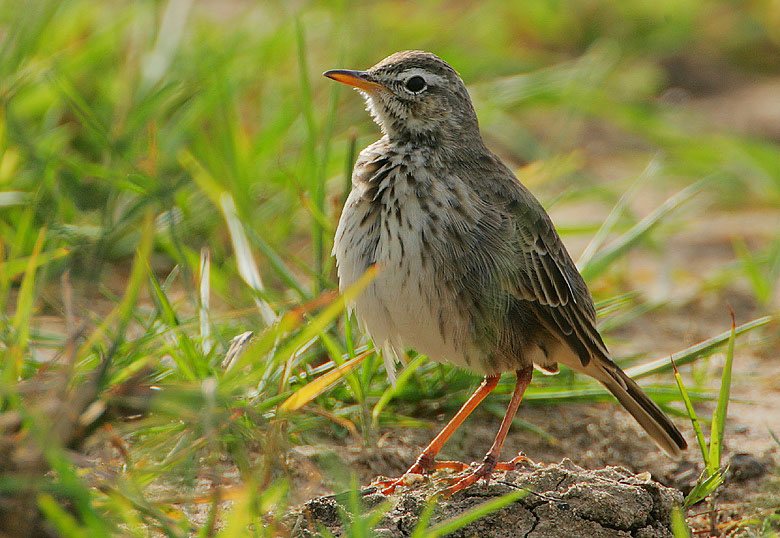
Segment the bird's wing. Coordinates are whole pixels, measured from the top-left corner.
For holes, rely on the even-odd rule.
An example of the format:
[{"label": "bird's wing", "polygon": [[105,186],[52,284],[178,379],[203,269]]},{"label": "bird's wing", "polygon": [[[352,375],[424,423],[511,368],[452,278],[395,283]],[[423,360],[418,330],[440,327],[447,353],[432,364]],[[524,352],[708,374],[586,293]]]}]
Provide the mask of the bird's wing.
[{"label": "bird's wing", "polygon": [[583,366],[587,366],[592,356],[609,359],[609,353],[596,328],[596,313],[589,291],[545,211],[531,193],[523,189],[521,196],[508,205],[515,228],[514,238],[518,241],[515,252],[516,268],[509,283],[515,295],[533,305],[541,322],[564,340],[578,356]]}]

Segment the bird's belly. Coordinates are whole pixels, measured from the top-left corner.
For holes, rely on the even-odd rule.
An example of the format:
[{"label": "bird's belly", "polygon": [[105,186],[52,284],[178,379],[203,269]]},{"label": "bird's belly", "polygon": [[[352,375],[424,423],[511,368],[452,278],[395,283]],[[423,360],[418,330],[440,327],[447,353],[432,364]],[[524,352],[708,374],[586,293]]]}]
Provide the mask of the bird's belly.
[{"label": "bird's belly", "polygon": [[[422,235],[408,228],[408,222],[414,223],[415,219],[408,219],[406,227],[391,219],[376,230],[376,235],[366,234],[343,237],[336,249],[340,286],[342,291],[355,282],[370,263],[379,265],[379,273],[352,305],[363,328],[380,348],[387,344],[399,351],[410,348],[440,362],[447,361],[468,369],[481,370],[479,361],[472,361],[475,353],[469,342],[469,320],[457,307],[454,293],[441,284],[432,257],[430,245],[423,246]],[[366,260],[366,253],[372,254],[372,259]]]},{"label": "bird's belly", "polygon": [[355,302],[355,308],[358,318],[378,346],[387,341],[399,351],[411,348],[439,362],[448,361],[463,367],[469,367],[464,320],[457,319],[457,313],[450,300],[437,294],[436,283],[431,272],[407,272],[403,265],[392,264],[394,260],[387,260],[385,264],[380,261],[380,271],[376,279]]}]

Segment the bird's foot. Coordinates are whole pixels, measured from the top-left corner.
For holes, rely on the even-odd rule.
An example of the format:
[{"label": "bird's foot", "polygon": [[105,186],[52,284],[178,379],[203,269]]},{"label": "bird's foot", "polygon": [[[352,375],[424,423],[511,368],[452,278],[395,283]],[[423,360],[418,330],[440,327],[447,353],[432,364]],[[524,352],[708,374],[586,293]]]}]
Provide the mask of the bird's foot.
[{"label": "bird's foot", "polygon": [[459,491],[471,486],[479,480],[485,478],[488,482],[493,471],[514,471],[523,463],[531,462],[531,460],[521,453],[510,461],[499,462],[490,454],[486,455],[482,463],[475,469],[465,476],[457,476],[441,480],[450,484],[443,492],[444,496],[448,497]]},{"label": "bird's foot", "polygon": [[372,481],[370,485],[375,488],[384,495],[388,496],[393,494],[398,487],[407,487],[412,486],[423,479],[423,473],[407,471],[401,476],[397,478],[382,479]]},{"label": "bird's foot", "polygon": [[436,482],[450,484],[444,491],[444,496],[449,496],[473,484],[482,478],[489,480],[491,473],[498,471],[514,471],[523,463],[532,463],[530,459],[521,453],[510,461],[496,462],[494,458],[488,455],[478,467],[465,476],[461,474],[471,469],[474,465],[458,461],[446,460],[428,462],[422,457],[400,477],[378,480],[374,480],[370,485],[386,496],[392,495],[398,487],[412,487],[422,482],[426,473],[430,471],[447,470],[456,472],[455,476],[440,479]]},{"label": "bird's foot", "polygon": [[445,469],[457,472],[462,472],[471,466],[463,462],[446,460],[434,461],[427,463],[424,458],[421,458],[400,477],[373,481],[370,486],[377,488],[383,495],[392,495],[398,487],[406,487],[413,486],[422,481],[425,474],[430,471]]}]

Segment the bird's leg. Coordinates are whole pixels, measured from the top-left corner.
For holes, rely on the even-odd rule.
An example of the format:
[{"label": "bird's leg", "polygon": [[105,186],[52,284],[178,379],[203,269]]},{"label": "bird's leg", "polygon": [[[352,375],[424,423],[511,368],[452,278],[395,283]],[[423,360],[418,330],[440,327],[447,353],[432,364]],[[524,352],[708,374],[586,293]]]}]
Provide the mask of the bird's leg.
[{"label": "bird's leg", "polygon": [[[404,485],[409,475],[418,475],[438,467],[435,457],[452,434],[495,387],[498,383],[500,375],[490,375],[485,377],[481,384],[450,421],[422,452],[412,466],[399,478],[376,482],[372,485],[382,488],[382,492],[386,495],[392,494],[396,487]],[[456,468],[461,471],[464,466],[457,466],[458,462],[440,461],[441,468]]]},{"label": "bird's leg", "polygon": [[[496,469],[503,444],[521,401],[522,397],[532,378],[533,370],[532,365],[517,371],[517,379],[515,388],[506,412],[492,446],[485,456],[480,466],[468,475],[446,489],[445,494],[449,496],[471,485],[480,479],[489,477],[492,471]],[[503,464],[498,466],[502,470],[509,470],[509,465]],[[514,466],[521,461],[517,459],[508,462]]]}]

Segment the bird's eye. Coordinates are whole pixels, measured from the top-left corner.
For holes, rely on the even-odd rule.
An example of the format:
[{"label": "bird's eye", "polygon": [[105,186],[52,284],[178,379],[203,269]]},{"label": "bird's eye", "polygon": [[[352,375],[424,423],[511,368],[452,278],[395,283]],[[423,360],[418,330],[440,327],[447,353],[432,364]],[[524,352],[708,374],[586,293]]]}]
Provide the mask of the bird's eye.
[{"label": "bird's eye", "polygon": [[417,93],[421,91],[426,87],[426,83],[423,77],[416,75],[411,77],[406,81],[405,85],[408,90],[414,93]]}]

